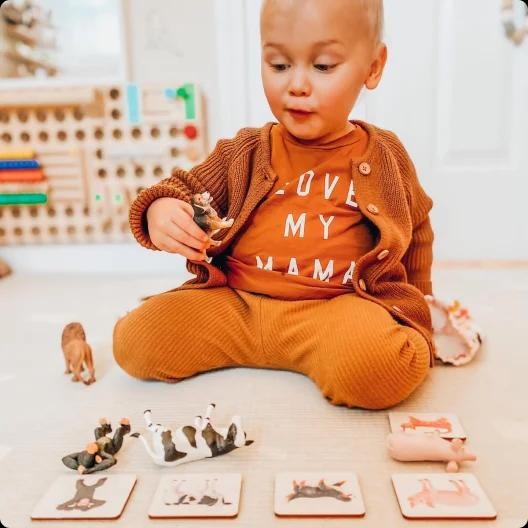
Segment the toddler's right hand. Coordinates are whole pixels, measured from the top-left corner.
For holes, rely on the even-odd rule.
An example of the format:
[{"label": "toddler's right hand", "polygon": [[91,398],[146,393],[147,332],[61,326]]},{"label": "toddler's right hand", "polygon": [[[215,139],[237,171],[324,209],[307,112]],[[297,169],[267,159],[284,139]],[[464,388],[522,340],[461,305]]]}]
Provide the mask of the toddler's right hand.
[{"label": "toddler's right hand", "polygon": [[205,250],[213,244],[208,235],[193,221],[194,211],[191,205],[185,201],[174,198],[164,197],[156,200],[149,206],[146,213],[149,233],[151,241],[158,249],[172,253],[180,254],[190,260],[204,260],[206,255]]}]

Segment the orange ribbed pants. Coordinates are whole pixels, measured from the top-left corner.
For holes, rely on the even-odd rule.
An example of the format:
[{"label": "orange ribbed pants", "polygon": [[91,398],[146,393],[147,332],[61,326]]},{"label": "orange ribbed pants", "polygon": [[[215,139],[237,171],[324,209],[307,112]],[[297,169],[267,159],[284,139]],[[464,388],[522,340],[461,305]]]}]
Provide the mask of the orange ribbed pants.
[{"label": "orange ribbed pants", "polygon": [[430,354],[426,340],[417,330],[401,324],[384,308],[351,292],[329,299],[299,300],[282,300],[225,286],[212,288],[179,290],[153,296],[118,321],[114,329],[113,350],[116,362],[133,377],[173,382],[213,369],[239,366],[289,370],[302,373],[312,379],[331,403],[370,409],[388,408],[404,400],[425,378],[429,369]]}]

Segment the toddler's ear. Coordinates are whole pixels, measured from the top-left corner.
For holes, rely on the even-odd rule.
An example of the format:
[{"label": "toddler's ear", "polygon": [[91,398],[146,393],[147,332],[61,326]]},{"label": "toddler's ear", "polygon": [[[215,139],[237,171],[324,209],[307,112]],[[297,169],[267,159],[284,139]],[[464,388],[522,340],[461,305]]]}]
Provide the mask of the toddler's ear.
[{"label": "toddler's ear", "polygon": [[373,58],[368,76],[365,81],[365,85],[368,89],[372,90],[376,88],[380,82],[387,59],[387,47],[385,43],[382,42],[377,45],[375,52],[373,54]]}]

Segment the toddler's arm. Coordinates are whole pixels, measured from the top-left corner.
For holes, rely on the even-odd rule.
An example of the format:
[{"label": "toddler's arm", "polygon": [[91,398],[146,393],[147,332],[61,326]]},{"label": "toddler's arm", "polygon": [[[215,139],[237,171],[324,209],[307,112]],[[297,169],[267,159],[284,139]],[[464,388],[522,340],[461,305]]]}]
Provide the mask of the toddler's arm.
[{"label": "toddler's arm", "polygon": [[413,227],[411,242],[402,260],[407,272],[408,282],[417,287],[425,295],[432,295],[431,269],[433,260],[433,246],[434,234],[430,220],[429,213],[433,205],[433,201],[425,192],[418,180],[413,162],[409,157],[408,162],[408,201],[410,208]]},{"label": "toddler's arm", "polygon": [[229,161],[233,152],[234,141],[230,139],[220,139],[213,150],[205,160],[188,171],[178,168],[173,171],[171,176],[148,188],[141,191],[131,205],[129,213],[129,220],[132,232],[137,241],[146,248],[154,250],[158,249],[152,242],[149,235],[146,214],[148,208],[157,198],[171,197],[189,202],[193,194],[209,191],[212,197],[212,205],[220,214],[224,214],[228,207],[227,176]]},{"label": "toddler's arm", "polygon": [[399,164],[403,182],[406,189],[407,199],[410,209],[413,229],[410,244],[401,261],[406,269],[408,282],[418,288],[425,295],[433,295],[431,277],[431,270],[433,258],[433,246],[434,234],[429,217],[429,213],[433,205],[433,201],[426,193],[419,182],[414,164],[407,151],[398,137],[393,132],[387,131]]}]

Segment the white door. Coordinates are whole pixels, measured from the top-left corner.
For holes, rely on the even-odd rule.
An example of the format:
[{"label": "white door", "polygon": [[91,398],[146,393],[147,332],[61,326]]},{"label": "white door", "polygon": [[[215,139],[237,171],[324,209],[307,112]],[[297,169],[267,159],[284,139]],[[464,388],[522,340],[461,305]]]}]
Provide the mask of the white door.
[{"label": "white door", "polygon": [[[388,62],[380,85],[373,92],[364,90],[351,116],[394,131],[401,139],[414,160],[422,185],[434,202],[431,218],[435,233],[434,260],[528,260],[528,63],[528,39],[518,48],[505,37],[501,19],[501,0],[385,0],[385,41],[388,47]],[[235,4],[245,12],[238,20],[246,23],[240,39],[246,42],[241,80],[236,86],[245,86],[245,100],[238,99],[237,112],[245,114],[245,126],[262,126],[266,121],[275,120],[268,107],[261,84],[260,69],[259,0],[246,0]],[[524,5],[516,0],[516,14],[522,20]]]}]

